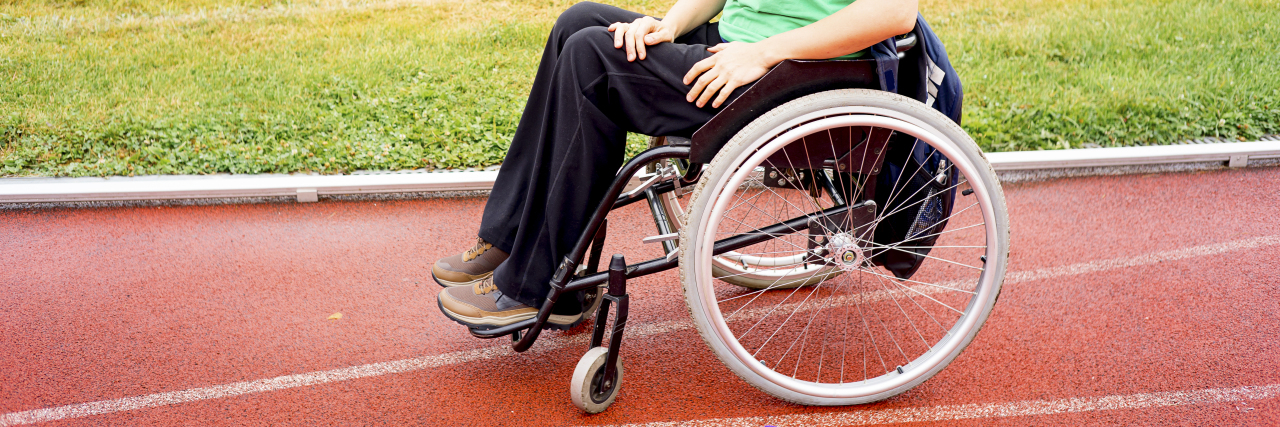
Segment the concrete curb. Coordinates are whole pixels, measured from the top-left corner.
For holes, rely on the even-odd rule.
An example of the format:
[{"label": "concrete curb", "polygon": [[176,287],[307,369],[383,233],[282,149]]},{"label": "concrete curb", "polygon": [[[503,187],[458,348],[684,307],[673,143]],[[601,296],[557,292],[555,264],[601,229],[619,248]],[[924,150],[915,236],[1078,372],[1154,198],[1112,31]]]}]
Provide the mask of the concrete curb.
[{"label": "concrete curb", "polygon": [[[0,178],[0,204],[59,203],[201,199],[292,198],[300,202],[315,202],[322,196],[384,195],[406,193],[452,193],[486,191],[492,188],[497,170],[445,172],[408,171],[339,175],[298,174],[112,177],[106,178]],[[1181,170],[1178,165],[1191,166],[1196,169],[1272,164],[1280,157],[1280,140],[1268,139],[1254,142],[1195,144],[1156,146],[988,153],[987,157],[998,173],[1012,175],[1013,181],[1050,177],[1146,172],[1141,166],[1154,166],[1156,171]]]}]

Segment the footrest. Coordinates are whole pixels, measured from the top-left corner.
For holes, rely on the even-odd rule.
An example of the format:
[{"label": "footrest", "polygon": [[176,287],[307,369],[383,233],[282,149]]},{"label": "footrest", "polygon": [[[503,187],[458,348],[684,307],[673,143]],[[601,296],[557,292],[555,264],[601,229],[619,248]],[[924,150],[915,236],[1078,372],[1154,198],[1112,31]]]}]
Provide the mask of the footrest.
[{"label": "footrest", "polygon": [[531,328],[536,321],[536,317],[505,326],[489,328],[468,328],[469,332],[477,338],[488,339],[498,338]]}]

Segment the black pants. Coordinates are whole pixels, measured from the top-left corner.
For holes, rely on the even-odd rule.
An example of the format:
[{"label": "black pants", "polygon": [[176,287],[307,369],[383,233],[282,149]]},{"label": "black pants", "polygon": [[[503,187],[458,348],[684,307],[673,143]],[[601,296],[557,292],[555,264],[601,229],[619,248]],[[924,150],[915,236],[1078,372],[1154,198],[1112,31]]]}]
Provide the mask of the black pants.
[{"label": "black pants", "polygon": [[[531,306],[539,306],[550,290],[549,282],[561,259],[569,253],[623,162],[626,132],[654,135],[689,136],[718,111],[708,105],[702,109],[684,99],[691,86],[683,84],[683,76],[695,63],[711,55],[705,48],[721,42],[716,24],[704,24],[672,42],[647,47],[647,59],[627,62],[625,50],[613,47],[614,36],[606,27],[615,22],[630,22],[644,15],[601,4],[577,3],[562,14],[552,29],[524,112],[485,209],[479,236],[511,255],[494,273],[495,284],[506,295]],[[744,86],[733,93],[734,98],[746,90]]]}]

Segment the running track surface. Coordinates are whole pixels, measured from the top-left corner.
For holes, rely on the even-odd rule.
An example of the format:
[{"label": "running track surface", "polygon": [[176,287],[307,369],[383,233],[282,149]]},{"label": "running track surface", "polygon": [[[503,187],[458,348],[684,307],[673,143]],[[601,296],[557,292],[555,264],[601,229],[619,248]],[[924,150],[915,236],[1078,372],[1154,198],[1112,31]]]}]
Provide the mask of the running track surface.
[{"label": "running track surface", "polygon": [[[585,416],[568,399],[568,380],[585,347],[586,328],[545,334],[532,351],[514,355],[507,340],[477,340],[438,313],[429,268],[433,260],[470,247],[485,200],[479,199],[0,211],[0,425],[46,422],[63,425],[282,424],[301,425],[408,424],[442,425],[602,425],[658,423],[716,425],[847,425],[881,423],[1014,425],[1146,424],[1280,425],[1280,220],[1280,168],[1261,168],[1200,173],[1086,178],[1005,186],[1013,229],[1010,273],[991,318],[972,345],[949,367],[919,387],[885,402],[855,407],[805,407],[781,402],[742,383],[716,360],[691,327],[674,271],[632,281],[632,326],[624,344],[625,384],[615,405],[601,415]],[[624,252],[632,262],[660,255],[657,246],[639,244],[653,229],[646,208],[638,203],[611,216],[609,253]]]}]

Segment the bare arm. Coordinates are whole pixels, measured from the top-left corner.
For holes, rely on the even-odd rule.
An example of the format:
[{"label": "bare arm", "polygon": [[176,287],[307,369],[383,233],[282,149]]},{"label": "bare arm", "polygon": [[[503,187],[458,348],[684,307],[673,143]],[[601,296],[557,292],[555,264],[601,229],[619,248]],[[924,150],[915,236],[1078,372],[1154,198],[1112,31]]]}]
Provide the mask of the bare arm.
[{"label": "bare arm", "polygon": [[673,26],[675,36],[678,37],[698,26],[706,23],[722,11],[727,0],[679,0],[667,13],[662,22],[666,25]]},{"label": "bare arm", "polygon": [[737,87],[754,82],[775,65],[787,59],[827,59],[841,56],[862,50],[890,37],[912,31],[918,11],[918,0],[858,0],[834,14],[807,26],[772,36],[757,43],[723,43],[709,48],[715,55],[695,64],[685,76],[684,82],[693,86],[686,99],[702,107],[719,92],[712,105],[718,108]]},{"label": "bare arm", "polygon": [[758,43],[771,66],[787,59],[829,59],[853,53],[871,46],[890,37],[906,33],[914,28],[918,11],[918,0],[858,0],[834,14],[807,26],[776,35]]}]

